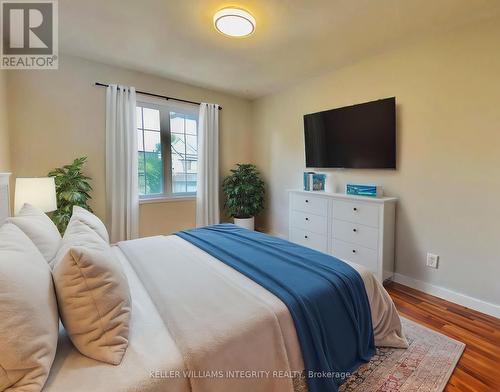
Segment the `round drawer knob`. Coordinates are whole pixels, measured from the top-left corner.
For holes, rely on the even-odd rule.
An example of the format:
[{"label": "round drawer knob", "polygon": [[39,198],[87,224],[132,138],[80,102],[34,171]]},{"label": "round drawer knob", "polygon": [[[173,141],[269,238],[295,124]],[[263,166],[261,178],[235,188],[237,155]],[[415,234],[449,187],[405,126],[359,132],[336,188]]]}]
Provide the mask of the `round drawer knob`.
[{"label": "round drawer knob", "polygon": [[356,250],[352,250],[353,253],[356,253]]},{"label": "round drawer knob", "polygon": [[357,211],[358,210],[355,206],[353,209],[353,211]]},{"label": "round drawer knob", "polygon": [[304,219],[307,221],[309,221],[309,218],[307,217]]},{"label": "round drawer knob", "polygon": [[308,203],[310,201],[306,199],[305,202]]},{"label": "round drawer knob", "polygon": [[306,239],[308,239],[308,236],[306,235],[303,237]]},{"label": "round drawer knob", "polygon": [[355,229],[354,227],[353,232],[355,232],[356,234],[357,230],[356,227]]}]

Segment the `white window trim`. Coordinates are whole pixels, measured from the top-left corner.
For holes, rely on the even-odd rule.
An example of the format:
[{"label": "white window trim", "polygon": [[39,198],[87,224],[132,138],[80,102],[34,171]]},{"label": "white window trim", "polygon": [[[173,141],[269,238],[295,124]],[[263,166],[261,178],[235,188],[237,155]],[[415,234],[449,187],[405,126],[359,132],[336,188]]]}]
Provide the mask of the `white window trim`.
[{"label": "white window trim", "polygon": [[196,199],[196,195],[192,195],[194,196],[170,196],[144,197],[140,196],[139,203],[140,205],[145,204],[151,204],[177,202],[191,201],[195,201]]},{"label": "white window trim", "polygon": [[[181,111],[187,114],[191,114],[199,119],[199,107],[198,105],[174,101],[168,101],[158,98],[146,96],[141,96],[141,98],[137,100],[137,106],[150,107],[160,107],[168,112],[173,111]],[[165,193],[148,195],[139,195],[139,204],[146,204],[168,202],[174,202],[192,200],[196,200],[196,192],[176,194],[163,192]],[[167,132],[170,136],[170,124],[168,120],[168,131],[161,129],[162,122],[160,117],[160,130],[162,146],[162,157],[166,158],[164,162],[163,171],[164,169],[164,191],[168,185],[165,180],[165,171],[170,169],[171,161],[170,150],[167,155],[163,150],[166,146],[164,147],[163,138]]]}]

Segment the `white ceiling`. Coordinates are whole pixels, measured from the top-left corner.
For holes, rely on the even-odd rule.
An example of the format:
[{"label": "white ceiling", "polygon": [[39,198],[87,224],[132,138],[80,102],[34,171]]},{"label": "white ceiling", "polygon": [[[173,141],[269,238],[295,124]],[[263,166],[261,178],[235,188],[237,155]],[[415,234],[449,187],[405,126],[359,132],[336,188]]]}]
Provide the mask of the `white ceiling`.
[{"label": "white ceiling", "polygon": [[[61,52],[162,76],[251,98],[264,95],[294,83],[299,80],[389,49],[422,36],[447,31],[459,26],[500,15],[500,0],[243,0],[229,3],[222,0],[64,0],[59,2],[60,40]],[[212,24],[212,16],[219,8],[234,4],[250,11],[257,20],[256,32],[251,36],[243,39],[228,38],[216,32]]]}]

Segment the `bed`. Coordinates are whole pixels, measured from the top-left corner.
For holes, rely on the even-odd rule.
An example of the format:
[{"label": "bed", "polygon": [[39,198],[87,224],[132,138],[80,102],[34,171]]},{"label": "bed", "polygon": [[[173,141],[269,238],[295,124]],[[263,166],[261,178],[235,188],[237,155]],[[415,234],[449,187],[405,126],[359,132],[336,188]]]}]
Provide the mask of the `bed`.
[{"label": "bed", "polygon": [[[179,236],[173,235],[128,241],[113,247],[113,251],[122,265],[128,278],[132,301],[132,311],[129,336],[129,346],[121,364],[117,366],[108,365],[85,357],[75,349],[61,326],[56,358],[43,391],[167,391],[171,392],[200,391],[306,391],[307,387],[303,377],[304,361],[293,319],[286,305],[275,295],[225,263]],[[407,347],[398,314],[392,301],[385,290],[372,274],[359,265],[350,264],[361,276],[368,299],[376,346]]]}]

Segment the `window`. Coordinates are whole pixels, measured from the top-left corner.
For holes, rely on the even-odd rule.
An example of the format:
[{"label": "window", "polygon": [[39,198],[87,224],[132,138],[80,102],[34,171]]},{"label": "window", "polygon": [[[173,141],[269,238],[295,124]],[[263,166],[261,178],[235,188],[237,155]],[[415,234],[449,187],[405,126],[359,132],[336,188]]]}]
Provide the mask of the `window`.
[{"label": "window", "polygon": [[137,109],[138,159],[139,194],[142,199],[167,197],[192,196],[196,195],[197,179],[197,131],[198,113],[197,108],[189,109],[182,109],[161,105],[138,102]]}]

